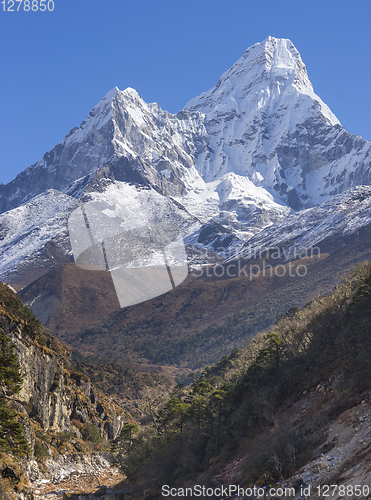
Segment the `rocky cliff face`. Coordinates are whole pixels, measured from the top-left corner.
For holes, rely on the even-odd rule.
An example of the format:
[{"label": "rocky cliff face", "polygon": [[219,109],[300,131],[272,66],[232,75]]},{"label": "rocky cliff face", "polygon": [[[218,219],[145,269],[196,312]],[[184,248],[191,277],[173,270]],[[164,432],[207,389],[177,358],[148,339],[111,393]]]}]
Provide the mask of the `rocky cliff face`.
[{"label": "rocky cliff face", "polygon": [[44,155],[43,159],[25,170],[6,186],[0,185],[0,212],[5,212],[22,204],[49,189],[66,190],[76,181],[91,174],[102,166],[109,164],[122,157],[132,160],[137,171],[136,182],[150,184],[157,187],[165,194],[179,194],[186,191],[186,184],[192,181],[192,177],[197,176],[197,172],[192,169],[197,153],[205,147],[207,138],[201,113],[184,111],[175,115],[163,111],[156,103],[150,104],[145,103],[135,90],[130,88],[121,91],[116,88],[108,93],[92,110],[80,126],[72,129],[62,142]]},{"label": "rocky cliff face", "polygon": [[[14,457],[5,455],[0,447],[0,470],[2,477],[9,478],[15,484],[24,483],[23,493],[18,495],[19,499],[29,499],[27,481],[21,478],[25,473],[31,481],[46,483],[53,481],[60,481],[80,472],[89,473],[110,467],[112,461],[108,454],[96,452],[91,455],[91,448],[82,439],[84,432],[84,425],[94,430],[96,436],[108,439],[114,439],[122,429],[126,415],[118,403],[97,390],[91,383],[88,377],[73,368],[70,358],[70,350],[58,341],[42,326],[22,304],[19,298],[6,286],[0,283],[0,327],[4,335],[11,340],[20,367],[19,371],[23,379],[20,392],[12,396],[9,402],[23,428],[24,434],[31,446],[31,453],[17,465]],[[37,460],[43,457],[43,466],[39,467]]]},{"label": "rocky cliff face", "polygon": [[21,326],[12,321],[7,316],[0,316],[0,325],[5,335],[10,338],[15,346],[15,352],[18,360],[23,381],[21,391],[16,397],[17,401],[26,411],[29,417],[39,423],[44,431],[52,431],[58,433],[69,432],[72,419],[82,422],[93,422],[101,434],[110,439],[114,439],[121,429],[124,419],[124,413],[118,404],[106,397],[95,389],[86,376],[73,370],[69,361],[69,350],[57,341],[45,331],[39,336],[39,340],[33,339],[23,331]]}]

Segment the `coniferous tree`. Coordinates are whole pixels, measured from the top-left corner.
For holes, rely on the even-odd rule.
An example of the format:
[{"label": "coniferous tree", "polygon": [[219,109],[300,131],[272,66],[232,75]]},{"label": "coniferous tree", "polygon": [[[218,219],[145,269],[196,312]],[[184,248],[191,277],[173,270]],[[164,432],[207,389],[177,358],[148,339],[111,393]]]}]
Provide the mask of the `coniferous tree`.
[{"label": "coniferous tree", "polygon": [[22,455],[30,451],[29,443],[25,438],[23,432],[23,428],[21,424],[17,419],[17,415],[9,406],[8,398],[13,395],[19,393],[21,387],[22,379],[19,370],[20,368],[14,353],[14,347],[11,343],[10,339],[4,335],[3,331],[0,328],[0,450],[11,452]]}]

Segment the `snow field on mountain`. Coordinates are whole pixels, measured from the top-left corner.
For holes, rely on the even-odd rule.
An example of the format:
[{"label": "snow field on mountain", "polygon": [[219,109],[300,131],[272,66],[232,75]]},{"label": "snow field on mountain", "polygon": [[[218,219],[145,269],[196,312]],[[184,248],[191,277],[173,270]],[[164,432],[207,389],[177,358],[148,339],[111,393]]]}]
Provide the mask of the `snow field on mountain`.
[{"label": "snow field on mountain", "polygon": [[248,241],[238,257],[248,258],[258,254],[260,249],[272,249],[284,247],[287,258],[292,258],[303,252],[320,245],[322,241],[328,238],[338,236],[346,236],[352,234],[357,230],[371,223],[371,186],[359,186],[346,193],[337,196],[322,205],[305,210],[287,217],[280,223],[270,227],[256,235]]},{"label": "snow field on mountain", "polygon": [[2,274],[18,268],[22,262],[34,258],[40,251],[48,241],[61,236],[66,231],[66,219],[67,215],[76,202],[74,198],[54,190],[49,190],[43,194],[38,196],[28,203],[11,211],[0,215],[0,224],[2,237],[0,259],[0,273]]}]

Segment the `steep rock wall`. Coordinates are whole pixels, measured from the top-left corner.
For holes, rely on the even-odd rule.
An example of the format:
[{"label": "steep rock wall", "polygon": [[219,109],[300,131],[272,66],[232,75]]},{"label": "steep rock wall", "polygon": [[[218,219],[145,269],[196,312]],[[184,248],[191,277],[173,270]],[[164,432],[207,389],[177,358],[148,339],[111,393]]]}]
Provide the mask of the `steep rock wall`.
[{"label": "steep rock wall", "polygon": [[[68,432],[70,428],[70,422],[72,418],[83,423],[88,422],[94,423],[101,435],[113,440],[121,430],[124,420],[124,412],[118,404],[95,389],[88,377],[81,373],[74,371],[70,363],[68,350],[58,342],[45,330],[41,336],[33,338],[22,329],[22,325],[15,322],[6,316],[0,316],[0,326],[6,336],[10,338],[15,347],[15,353],[18,360],[23,381],[20,393],[15,398],[26,411],[29,417],[39,423],[45,431],[60,432]],[[59,353],[51,348],[56,347]]]}]

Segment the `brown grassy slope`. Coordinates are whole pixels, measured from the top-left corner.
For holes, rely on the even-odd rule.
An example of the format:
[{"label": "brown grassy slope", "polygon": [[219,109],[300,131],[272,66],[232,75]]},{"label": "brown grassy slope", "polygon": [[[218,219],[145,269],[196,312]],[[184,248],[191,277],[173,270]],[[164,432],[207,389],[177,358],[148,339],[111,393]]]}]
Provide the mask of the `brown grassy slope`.
[{"label": "brown grassy slope", "polygon": [[84,325],[113,312],[119,308],[119,304],[113,284],[110,273],[103,271],[88,271],[80,269],[73,262],[53,270],[38,279],[22,290],[20,294],[25,303],[29,303],[39,296],[38,302],[44,302],[51,297],[56,297],[61,304],[52,313],[48,321],[44,323],[49,329],[58,334],[61,329],[59,337],[63,337],[63,331],[74,331]]}]

